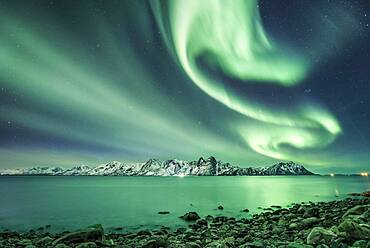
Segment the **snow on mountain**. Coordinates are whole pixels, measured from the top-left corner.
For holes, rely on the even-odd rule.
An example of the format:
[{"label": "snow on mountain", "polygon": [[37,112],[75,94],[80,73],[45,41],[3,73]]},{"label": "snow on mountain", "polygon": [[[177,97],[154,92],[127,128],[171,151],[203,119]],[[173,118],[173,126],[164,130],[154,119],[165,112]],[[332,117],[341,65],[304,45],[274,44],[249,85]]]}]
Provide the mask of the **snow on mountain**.
[{"label": "snow on mountain", "polygon": [[268,167],[254,167],[242,168],[217,160],[212,156],[206,159],[200,158],[196,161],[169,160],[163,161],[156,159],[150,159],[143,163],[126,163],[114,161],[94,167],[90,167],[85,165],[81,165],[68,169],[64,169],[60,167],[37,167],[26,169],[11,169],[0,170],[0,175],[45,175],[88,176],[249,176],[258,175],[262,176],[269,175],[312,175],[314,174],[301,165],[291,162],[281,162]]}]

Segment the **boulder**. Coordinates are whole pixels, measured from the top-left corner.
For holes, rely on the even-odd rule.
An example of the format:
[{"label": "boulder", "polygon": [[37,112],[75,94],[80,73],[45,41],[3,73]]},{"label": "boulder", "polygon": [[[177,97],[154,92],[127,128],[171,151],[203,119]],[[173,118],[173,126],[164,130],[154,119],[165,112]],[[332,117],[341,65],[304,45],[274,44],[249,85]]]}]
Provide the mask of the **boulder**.
[{"label": "boulder", "polygon": [[351,220],[345,220],[338,226],[338,230],[341,232],[344,232],[348,238],[361,239],[370,239],[370,226],[366,224],[359,224]]},{"label": "boulder", "polygon": [[184,215],[179,218],[181,218],[186,221],[195,221],[201,218],[200,217],[196,212],[189,212]]},{"label": "boulder", "polygon": [[54,246],[60,243],[67,243],[65,244],[74,243],[78,243],[93,242],[97,241],[101,242],[104,238],[104,231],[101,225],[95,225],[83,230],[78,231],[69,233],[59,238],[53,242]]},{"label": "boulder", "polygon": [[308,235],[307,238],[307,244],[313,245],[324,244],[330,244],[331,240],[332,240],[338,236],[330,230],[327,230],[322,227],[314,227]]},{"label": "boulder", "polygon": [[368,206],[364,205],[358,205],[354,207],[346,211],[346,212],[343,216],[343,218],[350,215],[360,215],[364,213],[368,208]]},{"label": "boulder", "polygon": [[224,208],[221,204],[219,207],[218,205],[218,210],[223,210]]}]

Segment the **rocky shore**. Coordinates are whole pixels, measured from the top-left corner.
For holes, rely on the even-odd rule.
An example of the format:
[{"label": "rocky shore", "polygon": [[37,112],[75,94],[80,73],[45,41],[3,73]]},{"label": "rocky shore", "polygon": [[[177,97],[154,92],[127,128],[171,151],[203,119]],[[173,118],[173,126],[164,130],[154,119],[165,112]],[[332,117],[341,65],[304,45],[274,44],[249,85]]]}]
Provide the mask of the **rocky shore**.
[{"label": "rocky shore", "polygon": [[288,208],[273,206],[261,213],[255,214],[248,218],[238,219],[221,216],[204,216],[203,218],[194,212],[187,213],[180,217],[189,223],[188,228],[180,228],[174,232],[164,227],[158,230],[144,230],[134,233],[121,234],[117,233],[105,233],[102,225],[95,225],[78,231],[55,234],[44,232],[32,231],[25,233],[6,231],[0,233],[0,247],[24,247],[28,248],[45,247],[67,248],[72,247],[83,248],[106,247],[120,247],[124,248],[133,247],[154,248],[158,247],[179,248],[196,248],[205,247],[209,248],[250,247],[275,247],[298,248],[321,247],[319,248],[334,247],[343,248],[347,247],[370,248],[370,203],[369,192],[362,195],[354,195],[350,198],[335,201],[312,203],[313,202],[294,204]]}]

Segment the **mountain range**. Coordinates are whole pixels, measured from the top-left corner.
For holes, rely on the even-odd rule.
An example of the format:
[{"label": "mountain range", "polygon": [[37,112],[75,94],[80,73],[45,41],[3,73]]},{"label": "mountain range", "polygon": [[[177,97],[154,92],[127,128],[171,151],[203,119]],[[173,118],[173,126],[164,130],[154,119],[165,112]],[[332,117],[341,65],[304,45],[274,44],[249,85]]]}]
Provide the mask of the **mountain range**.
[{"label": "mountain range", "polygon": [[266,167],[253,167],[243,168],[220,161],[211,156],[206,159],[201,157],[196,161],[171,160],[161,161],[157,159],[150,159],[143,163],[126,163],[114,161],[94,167],[83,165],[76,166],[72,168],[66,169],[59,167],[37,167],[22,169],[8,169],[0,170],[0,175],[40,175],[63,176],[261,176],[284,175],[315,175],[303,166],[292,162],[282,162]]}]

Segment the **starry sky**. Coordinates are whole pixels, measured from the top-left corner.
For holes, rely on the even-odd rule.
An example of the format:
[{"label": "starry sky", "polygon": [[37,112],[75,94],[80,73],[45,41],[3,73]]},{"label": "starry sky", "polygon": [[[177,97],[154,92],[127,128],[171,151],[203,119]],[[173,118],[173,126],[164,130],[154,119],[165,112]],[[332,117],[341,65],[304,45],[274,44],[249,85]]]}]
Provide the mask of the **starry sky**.
[{"label": "starry sky", "polygon": [[212,155],[219,159],[242,167],[269,165],[278,161],[292,160],[320,173],[330,172],[351,173],[370,170],[370,1],[319,1],[189,0],[159,1],[155,0],[97,1],[40,1],[16,0],[12,1],[0,1],[0,168],[28,167],[42,165],[67,167],[82,164],[94,165],[113,160],[136,162],[150,158],[191,160]]}]

